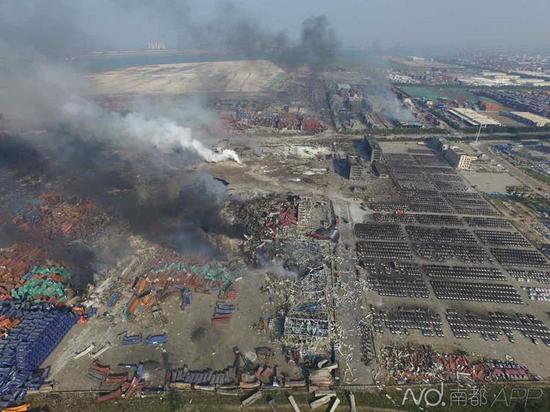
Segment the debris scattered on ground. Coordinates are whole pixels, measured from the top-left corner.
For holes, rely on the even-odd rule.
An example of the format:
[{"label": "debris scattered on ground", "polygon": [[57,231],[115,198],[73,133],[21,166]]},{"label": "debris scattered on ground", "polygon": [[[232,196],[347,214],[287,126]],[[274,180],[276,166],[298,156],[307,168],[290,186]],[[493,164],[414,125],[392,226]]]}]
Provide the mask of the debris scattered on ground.
[{"label": "debris scattered on ground", "polygon": [[456,382],[462,378],[474,382],[509,380],[526,380],[531,379],[531,373],[523,366],[511,361],[501,361],[489,359],[483,359],[472,361],[468,355],[462,352],[450,353],[442,353],[434,351],[430,346],[422,345],[417,347],[408,346],[403,348],[389,347],[382,348],[379,355],[380,367],[387,376],[390,382],[399,384],[422,383]]},{"label": "debris scattered on ground", "polygon": [[98,206],[92,201],[88,199],[81,199],[76,197],[64,198],[52,193],[42,193],[35,202],[27,207],[20,210],[14,219],[14,223],[24,229],[33,226],[37,227],[49,238],[53,238],[57,236],[62,236],[67,238],[76,239],[93,236],[108,220],[107,215],[101,212]]}]

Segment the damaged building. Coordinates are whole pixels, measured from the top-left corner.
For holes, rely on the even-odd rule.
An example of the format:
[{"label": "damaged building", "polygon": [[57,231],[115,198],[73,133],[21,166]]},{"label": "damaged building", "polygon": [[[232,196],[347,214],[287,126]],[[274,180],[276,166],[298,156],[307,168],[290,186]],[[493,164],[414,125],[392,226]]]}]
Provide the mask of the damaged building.
[{"label": "damaged building", "polygon": [[284,339],[286,344],[293,347],[298,347],[303,354],[316,354],[330,350],[331,338],[331,325],[327,292],[328,288],[327,283],[329,279],[327,275],[327,269],[323,267],[311,270],[309,273],[297,280],[298,284],[297,300],[298,304],[292,307],[285,316],[284,323]]}]

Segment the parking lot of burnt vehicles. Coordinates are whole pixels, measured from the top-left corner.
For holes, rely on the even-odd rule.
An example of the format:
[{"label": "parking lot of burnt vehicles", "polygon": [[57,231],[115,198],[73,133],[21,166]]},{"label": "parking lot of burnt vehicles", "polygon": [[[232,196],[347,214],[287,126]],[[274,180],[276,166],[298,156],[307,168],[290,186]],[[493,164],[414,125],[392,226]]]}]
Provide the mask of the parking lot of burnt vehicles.
[{"label": "parking lot of burnt vehicles", "polygon": [[[537,366],[532,354],[521,356],[522,351],[532,351],[544,357],[550,345],[550,330],[547,326],[548,315],[545,304],[550,278],[550,265],[546,257],[529,242],[482,194],[472,187],[448,161],[424,145],[364,140],[371,150],[367,159],[353,158],[350,173],[353,193],[367,211],[363,222],[354,224],[358,279],[366,284],[363,362],[373,362],[385,347],[422,342],[449,352],[457,349],[499,357],[512,356],[542,374],[545,369]],[[490,349],[483,349],[482,341],[491,341]]]}]

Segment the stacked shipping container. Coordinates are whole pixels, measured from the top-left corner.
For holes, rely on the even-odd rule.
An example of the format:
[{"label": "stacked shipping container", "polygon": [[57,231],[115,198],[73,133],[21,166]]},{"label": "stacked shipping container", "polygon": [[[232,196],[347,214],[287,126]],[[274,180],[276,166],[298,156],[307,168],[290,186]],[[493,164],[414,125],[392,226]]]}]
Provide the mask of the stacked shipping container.
[{"label": "stacked shipping container", "polygon": [[1,407],[18,402],[23,399],[28,389],[39,389],[48,374],[37,370],[42,363],[60,342],[77,320],[77,316],[68,309],[61,309],[42,303],[38,304],[18,303],[5,301],[0,303],[0,315],[8,316],[12,318],[20,318],[21,322],[9,332],[7,336],[0,341],[0,403]]}]

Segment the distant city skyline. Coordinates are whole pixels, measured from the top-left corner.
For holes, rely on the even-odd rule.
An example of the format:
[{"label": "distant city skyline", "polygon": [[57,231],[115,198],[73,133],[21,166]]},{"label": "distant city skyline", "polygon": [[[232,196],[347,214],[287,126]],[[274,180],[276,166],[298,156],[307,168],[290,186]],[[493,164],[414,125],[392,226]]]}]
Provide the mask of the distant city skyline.
[{"label": "distant city skyline", "polygon": [[297,1],[281,0],[276,2],[241,0],[232,2],[211,0],[201,1],[161,1],[96,0],[92,2],[79,0],[59,0],[53,13],[50,2],[38,0],[21,2],[2,0],[0,4],[0,41],[16,47],[26,45],[40,51],[66,52],[70,51],[133,48],[145,48],[150,41],[160,41],[170,48],[192,48],[206,43],[223,48],[226,40],[238,31],[236,38],[249,41],[265,35],[274,37],[281,33],[292,42],[298,41],[303,20],[314,15],[326,15],[343,48],[394,50],[452,50],[461,48],[538,51],[550,50],[550,0],[521,1],[499,0],[447,2],[436,0],[387,0]]}]

